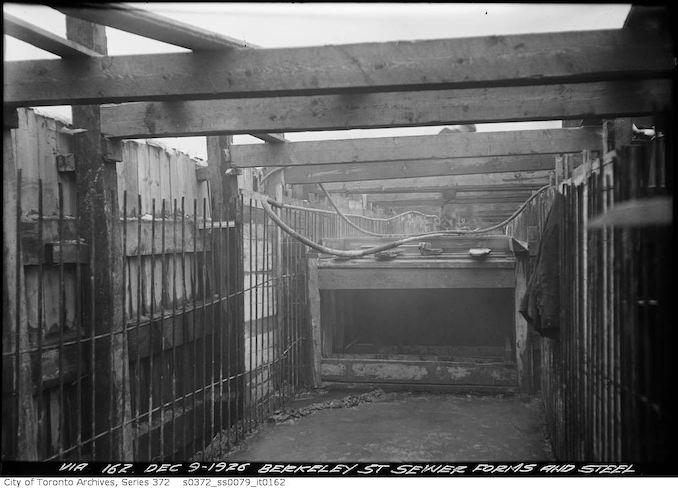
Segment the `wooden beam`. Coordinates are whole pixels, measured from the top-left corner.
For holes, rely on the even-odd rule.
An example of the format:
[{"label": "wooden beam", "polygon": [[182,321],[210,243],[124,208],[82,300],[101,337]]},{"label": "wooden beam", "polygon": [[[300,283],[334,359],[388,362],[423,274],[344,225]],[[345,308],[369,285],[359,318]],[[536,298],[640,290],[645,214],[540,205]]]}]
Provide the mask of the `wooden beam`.
[{"label": "wooden beam", "polygon": [[422,384],[428,389],[437,386],[462,386],[473,389],[485,387],[496,388],[507,388],[514,387],[517,381],[516,370],[508,367],[500,362],[489,362],[426,360],[417,360],[414,355],[409,359],[390,360],[385,354],[378,359],[363,355],[352,357],[342,356],[338,357],[324,357],[321,364],[322,381],[361,384],[406,384],[409,390],[413,384]]},{"label": "wooden beam", "polygon": [[391,193],[371,194],[367,194],[367,201],[373,203],[402,201],[405,202],[413,200],[440,200],[452,204],[468,205],[482,203],[509,203],[522,202],[526,200],[531,196],[531,192],[517,193],[513,192],[509,194],[498,194],[476,193],[465,196],[458,196],[452,199],[445,198],[444,194],[438,193],[413,193],[395,194]]},{"label": "wooden beam", "polygon": [[[68,15],[92,22],[116,28],[128,32],[198,51],[220,50],[233,48],[256,47],[255,45],[202,29],[158,15],[131,5],[121,4],[108,4],[104,6],[98,4],[90,3],[77,8],[56,8]],[[266,142],[275,143],[285,142],[284,136],[280,134],[255,133],[251,135]],[[107,114],[102,114],[102,121],[108,120]],[[158,123],[158,116],[153,117],[154,123]]]},{"label": "wooden beam", "polygon": [[[410,206],[435,206],[439,207],[446,203],[442,197],[426,196],[418,196],[414,195],[402,195],[398,198],[371,200],[368,196],[368,201],[374,204],[384,207],[405,207],[410,208]],[[451,204],[465,209],[471,208],[477,211],[483,211],[497,213],[502,212],[513,212],[523,200],[518,202],[498,203],[455,202]]]},{"label": "wooden beam", "polygon": [[311,255],[308,259],[307,263],[308,301],[308,309],[311,339],[308,343],[309,355],[311,360],[310,377],[311,382],[315,387],[319,387],[321,382],[320,373],[321,358],[322,354],[321,307],[320,296],[318,282],[319,276],[317,255]]},{"label": "wooden beam", "polygon": [[[494,201],[522,201],[531,196],[532,192],[528,191],[489,192],[485,191],[475,192],[461,192],[454,197],[450,196],[444,197],[448,191],[456,191],[452,189],[441,194],[447,201],[460,203],[467,202]],[[400,192],[365,192],[359,193],[371,196],[380,196],[386,199],[394,200],[401,195],[421,195],[423,199],[425,195],[431,196],[432,195],[440,194],[440,189],[426,191],[422,191],[418,188],[414,188],[410,191]]]},{"label": "wooden beam", "polygon": [[130,138],[205,135],[218,133],[237,134],[264,131],[284,132],[459,124],[492,122],[550,120],[598,116],[613,117],[630,114],[642,114],[671,109],[671,80],[624,80],[619,81],[557,85],[482,88],[363,94],[359,95],[327,95],[308,97],[258,98],[211,101],[142,102],[102,107],[102,131],[109,136]]},{"label": "wooden beam", "polygon": [[433,135],[334,140],[309,141],[274,145],[234,145],[230,153],[234,167],[297,166],[331,164],[366,163],[400,160],[420,160],[525,155],[541,155],[580,152],[584,150],[600,150],[602,139],[599,128],[568,128],[494,132],[451,133]]},{"label": "wooden beam", "polygon": [[233,49],[225,51],[118,56],[110,56],[102,60],[85,59],[76,64],[63,60],[31,60],[5,63],[4,102],[14,106],[27,106],[126,102],[137,101],[267,97],[402,91],[411,91],[608,81],[641,77],[648,79],[669,77],[674,67],[671,37],[639,36],[625,30],[607,30],[414,41],[352,44],[331,46],[264,49]]},{"label": "wooden beam", "polygon": [[129,4],[119,3],[100,4],[96,3],[81,3],[77,8],[54,6],[57,10],[69,16],[102,25],[108,26],[148,38],[193,50],[222,50],[226,48],[234,48],[257,47],[252,44],[220,34],[212,32],[156,14]]},{"label": "wooden beam", "polygon": [[[285,182],[292,185],[301,184],[339,182],[351,182],[441,176],[477,176],[489,174],[499,174],[498,181],[508,182],[523,178],[525,174],[537,173],[538,181],[545,181],[553,171],[554,162],[547,162],[543,159],[531,167],[525,163],[523,158],[515,157],[497,158],[471,158],[443,161],[409,161],[363,164],[359,163],[350,165],[341,164],[317,166],[291,167],[285,170]],[[479,181],[476,177],[468,181]]]},{"label": "wooden beam", "polygon": [[3,12],[4,22],[4,33],[10,36],[32,45],[40,49],[65,58],[88,56],[101,56],[100,54],[77,43],[61,37],[5,12]]},{"label": "wooden beam", "polygon": [[505,266],[501,268],[494,268],[479,266],[471,268],[455,268],[450,266],[411,268],[402,267],[403,260],[396,260],[392,262],[385,262],[386,266],[374,266],[371,262],[369,267],[365,266],[341,268],[337,267],[327,268],[323,267],[318,270],[318,289],[375,289],[470,288],[513,288],[515,281],[512,261],[507,261]]},{"label": "wooden beam", "polygon": [[[260,132],[252,133],[248,131],[246,133],[265,142],[270,143],[276,144],[286,142],[288,142],[282,133],[258,133]],[[224,134],[224,131],[219,133]]]},{"label": "wooden beam", "polygon": [[385,180],[345,183],[327,183],[323,185],[328,192],[333,193],[358,194],[367,193],[402,193],[425,192],[439,192],[448,189],[453,189],[459,194],[471,192],[507,192],[511,191],[522,192],[536,190],[548,182],[548,174],[542,181],[523,183],[518,180],[511,182],[496,181],[491,183],[482,184],[472,180],[467,184],[459,184],[459,177],[431,177],[404,179]]}]

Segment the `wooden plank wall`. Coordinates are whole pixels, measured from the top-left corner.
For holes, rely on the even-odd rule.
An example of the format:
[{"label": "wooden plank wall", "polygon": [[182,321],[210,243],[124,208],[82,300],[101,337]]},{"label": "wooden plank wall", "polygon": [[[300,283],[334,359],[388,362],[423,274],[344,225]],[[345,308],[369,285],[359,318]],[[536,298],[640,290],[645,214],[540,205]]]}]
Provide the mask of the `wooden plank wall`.
[{"label": "wooden plank wall", "polygon": [[[618,123],[610,134],[604,158],[592,159],[585,152],[583,162],[579,167],[564,170],[558,190],[564,200],[564,212],[559,223],[560,247],[560,326],[558,335],[548,338],[532,334],[523,359],[528,389],[541,390],[556,458],[577,461],[615,462],[675,462],[672,431],[675,402],[672,395],[675,331],[670,318],[672,253],[670,225],[589,229],[588,222],[618,204],[633,199],[673,194],[671,161],[667,134],[650,140],[631,140],[630,129],[624,138],[624,124]],[[531,237],[539,236],[539,221],[530,221],[528,216],[517,222],[508,232],[531,243]],[[529,280],[533,257],[527,257],[521,265]],[[518,331],[527,326],[519,323]]]},{"label": "wooden plank wall", "polygon": [[[144,437],[149,421],[141,421],[141,413],[148,409],[150,397],[169,403],[178,392],[167,388],[161,393],[162,378],[174,378],[184,395],[195,383],[195,377],[211,382],[214,371],[196,359],[199,352],[218,338],[225,341],[211,320],[197,320],[194,311],[214,289],[217,269],[210,268],[217,236],[221,232],[223,247],[231,226],[225,223],[212,232],[208,182],[197,179],[196,164],[204,164],[184,154],[151,144],[127,141],[123,145],[123,162],[116,165],[120,216],[125,215],[122,233],[125,254],[124,285],[124,319],[127,324],[131,373],[126,392],[133,398],[139,436],[134,450],[139,459],[158,458],[161,449],[158,436],[151,447]],[[21,223],[28,336],[34,349],[40,341],[43,351],[41,361],[33,360],[35,384],[30,387],[43,392],[34,397],[38,434],[33,443],[39,459],[74,456],[73,452],[63,455],[59,454],[91,436],[91,410],[87,405],[87,377],[78,385],[78,375],[93,375],[84,343],[82,352],[74,346],[59,346],[60,342],[87,340],[89,325],[80,323],[77,310],[84,305],[87,263],[67,263],[62,267],[46,262],[44,243],[78,238],[75,222],[78,217],[76,179],[77,168],[73,165],[74,141],[68,124],[26,109],[18,109],[18,129],[11,131],[11,150],[21,174]],[[170,457],[198,449],[198,442],[209,442],[211,434],[195,432],[191,439],[171,453],[167,442],[162,457]],[[198,412],[183,429],[190,433],[205,414]],[[43,244],[38,241],[37,223],[41,203],[43,220]],[[218,305],[209,303],[200,309],[209,318],[218,312]],[[63,218],[63,230],[60,236],[58,220],[61,211]],[[14,421],[10,416],[3,418],[3,427]],[[173,211],[174,198],[178,203],[176,220]],[[165,238],[165,252],[162,256],[162,234]],[[177,376],[182,368],[186,370],[185,377]],[[194,218],[193,199],[198,201]],[[161,199],[165,199],[164,221]],[[183,214],[180,207],[182,197],[185,205]],[[161,315],[166,319],[161,331]],[[192,312],[178,315],[175,310]],[[177,345],[172,356],[168,350]],[[208,230],[201,230],[204,221]]]},{"label": "wooden plank wall", "polygon": [[[63,131],[67,126],[62,122],[39,115],[29,109],[18,109],[19,127],[12,131],[12,144],[17,168],[22,170],[21,195],[21,231],[28,235],[35,228],[39,207],[39,190],[42,179],[42,213],[45,219],[44,239],[58,240],[57,220],[59,213],[59,185],[62,189],[62,208],[65,219],[72,220],[77,215],[76,194],[76,182],[73,172],[57,172],[56,156],[74,154],[72,137]],[[31,347],[35,347],[40,339],[44,348],[56,347],[62,325],[64,338],[81,337],[82,331],[76,320],[75,313],[76,268],[72,266],[64,267],[62,277],[57,266],[40,266],[37,261],[27,258],[32,246],[31,240],[22,239],[25,261],[24,268],[27,321]],[[35,364],[36,376],[40,375],[44,390],[34,400],[37,417],[38,437],[41,442],[36,442],[38,460],[42,459],[58,450],[63,441],[67,444],[75,438],[75,429],[73,424],[63,426],[67,429],[63,432],[58,421],[62,414],[61,406],[75,401],[75,389],[67,382],[66,387],[61,390],[58,383],[58,362],[45,351],[41,365]],[[71,380],[77,368],[77,360],[72,354],[62,366],[64,372],[68,372],[66,380]],[[43,277],[42,297],[39,297],[39,278],[42,270]],[[38,316],[38,300],[42,300],[42,321]],[[59,305],[62,300],[65,306],[63,317]]]}]

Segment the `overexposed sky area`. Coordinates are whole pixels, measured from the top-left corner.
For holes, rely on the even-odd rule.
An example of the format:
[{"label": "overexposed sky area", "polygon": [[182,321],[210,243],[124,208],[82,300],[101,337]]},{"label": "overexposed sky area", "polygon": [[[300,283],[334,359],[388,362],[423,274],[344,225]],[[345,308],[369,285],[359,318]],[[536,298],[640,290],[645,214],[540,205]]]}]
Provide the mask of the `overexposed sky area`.
[{"label": "overexposed sky area", "polygon": [[[135,3],[140,7],[171,18],[264,47],[292,47],[363,42],[448,38],[527,33],[611,29],[621,28],[630,8],[630,4],[548,4],[416,3]],[[187,51],[181,48],[106,27],[109,55],[124,55]],[[285,135],[291,141],[406,135],[437,134],[441,127],[407,128],[289,133]],[[65,36],[65,15],[41,5],[5,3],[2,10],[61,36]],[[51,54],[4,35],[4,57],[5,61],[57,58]],[[158,139],[166,144],[198,157],[206,158],[205,137]],[[560,127],[560,121],[478,124],[477,131],[489,131]],[[40,107],[40,112],[70,120],[70,107]],[[244,135],[235,137],[234,143],[261,143],[258,139]]]}]

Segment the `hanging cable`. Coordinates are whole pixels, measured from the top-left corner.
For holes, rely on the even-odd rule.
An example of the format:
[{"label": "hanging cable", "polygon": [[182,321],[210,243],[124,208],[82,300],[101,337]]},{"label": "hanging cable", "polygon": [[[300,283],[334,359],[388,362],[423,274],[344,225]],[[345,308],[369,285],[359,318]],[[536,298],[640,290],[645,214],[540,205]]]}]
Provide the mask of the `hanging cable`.
[{"label": "hanging cable", "polygon": [[[541,188],[525,202],[510,216],[504,221],[484,229],[470,230],[457,230],[433,231],[432,233],[445,232],[452,234],[471,234],[488,232],[503,226],[515,218],[532,199],[550,187],[550,185],[546,185]],[[391,237],[391,234],[380,234],[365,230],[350,221],[347,217],[337,206],[321,183],[318,183],[331,205],[342,219],[355,229],[366,234],[379,237]],[[431,234],[431,233],[422,233],[420,234],[397,234],[403,236],[417,235],[421,236]]]},{"label": "hanging cable", "polygon": [[394,248],[410,242],[416,241],[422,238],[439,237],[451,235],[463,235],[484,233],[498,228],[504,226],[516,218],[533,199],[550,188],[550,185],[546,185],[538,190],[523,203],[513,214],[503,221],[499,223],[484,229],[470,230],[453,230],[437,231],[413,235],[388,243],[361,250],[344,250],[331,248],[317,243],[302,235],[287,225],[277,214],[271,207],[272,204],[278,207],[283,207],[286,205],[269,198],[261,198],[260,201],[264,210],[281,229],[292,237],[321,253],[334,255],[339,257],[352,258],[362,257]]},{"label": "hanging cable", "polygon": [[339,208],[335,203],[328,192],[322,184],[323,183],[317,183],[320,188],[323,192],[330,204],[335,210],[338,215],[351,227],[360,232],[367,235],[378,237],[386,237],[390,234],[379,233],[373,232],[362,228],[352,222]]}]

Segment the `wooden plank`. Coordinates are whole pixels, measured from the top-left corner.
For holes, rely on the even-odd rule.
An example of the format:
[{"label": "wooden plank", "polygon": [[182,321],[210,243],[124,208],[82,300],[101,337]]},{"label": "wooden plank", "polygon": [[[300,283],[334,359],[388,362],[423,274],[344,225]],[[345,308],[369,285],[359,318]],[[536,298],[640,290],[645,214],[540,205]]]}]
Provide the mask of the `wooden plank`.
[{"label": "wooden plank", "polygon": [[[383,207],[408,207],[412,205],[417,206],[442,206],[446,201],[441,197],[430,196],[435,194],[423,194],[429,196],[419,197],[415,194],[404,194],[397,198],[390,195],[377,195],[385,198],[378,200],[369,200],[375,205],[379,205]],[[480,211],[496,213],[509,213],[517,209],[523,200],[504,203],[470,202],[455,202],[454,205],[460,208],[472,209],[475,211]]]},{"label": "wooden plank", "polygon": [[425,177],[430,176],[457,176],[474,177],[495,174],[520,175],[528,173],[540,173],[541,177],[532,181],[548,183],[548,175],[552,174],[553,163],[542,164],[542,170],[530,170],[513,157],[505,158],[462,158],[452,161],[436,161],[430,160],[422,164],[418,161],[413,163],[407,161],[363,164],[331,164],[320,166],[289,167],[285,169],[285,182],[292,185],[306,185],[314,183],[349,182]]},{"label": "wooden plank", "polygon": [[4,23],[4,33],[10,36],[32,45],[40,49],[65,58],[88,56],[101,56],[100,54],[77,43],[61,37],[3,11]]},{"label": "wooden plank", "polygon": [[[452,250],[449,255],[441,257],[422,257],[406,252],[395,260],[379,261],[372,256],[351,259],[347,261],[337,260],[330,255],[322,255],[319,265],[320,270],[329,269],[352,271],[357,269],[400,270],[432,270],[455,271],[460,269],[475,270],[481,268],[485,270],[514,269],[514,260],[513,255],[498,251],[491,254],[489,258],[475,259],[469,257],[468,252],[470,248],[462,250]],[[421,239],[426,242],[431,239]]]},{"label": "wooden plank", "polygon": [[147,144],[148,148],[149,178],[149,187],[148,191],[149,201],[148,213],[152,212],[153,201],[155,201],[155,216],[159,217],[161,202],[160,203],[161,172],[160,168],[161,162],[161,154],[165,150],[153,145]]},{"label": "wooden plank", "polygon": [[[337,358],[356,359],[379,359],[379,355],[384,359],[383,355],[394,356],[405,356],[409,355],[428,356],[440,356],[449,358],[453,356],[455,360],[464,360],[456,358],[477,359],[502,359],[504,354],[504,346],[454,346],[432,345],[405,344],[395,345],[384,345],[364,344],[358,343],[350,347],[351,353],[338,354],[333,357]],[[402,357],[407,360],[412,360],[413,358]]]},{"label": "wooden plank", "polygon": [[4,83],[5,103],[14,106],[117,103],[134,101],[266,97],[400,91],[605,81],[642,76],[649,79],[669,76],[674,67],[671,37],[638,36],[624,30],[608,30],[411,41],[268,49],[235,49],[223,52],[174,53],[107,57],[103,60],[88,58],[75,65],[62,60],[36,60],[6,62]]},{"label": "wooden plank", "polygon": [[125,177],[125,188],[127,191],[127,216],[132,217],[137,215],[138,210],[139,180],[139,171],[138,162],[139,144],[133,141],[125,141],[124,145],[127,151],[126,158],[123,165]]},{"label": "wooden plank", "polygon": [[[107,5],[103,8],[96,4],[85,4],[76,8],[61,8],[60,10],[68,15],[100,24],[116,28],[124,31],[198,51],[211,50],[219,50],[233,48],[258,47],[252,44],[220,34],[201,29],[130,5],[120,3]],[[257,133],[252,135],[267,142],[278,143],[285,141],[283,134],[273,134]]]},{"label": "wooden plank", "polygon": [[208,162],[206,170],[209,184],[210,197],[215,207],[219,209],[223,208],[224,197],[223,196],[223,179],[225,169],[221,169],[226,160],[224,151],[229,150],[228,144],[224,137],[213,136],[206,138]]},{"label": "wooden plank", "polygon": [[481,363],[477,362],[447,361],[390,360],[384,359],[357,359],[341,357],[337,358],[323,358],[321,365],[321,372],[323,381],[340,381],[362,383],[366,382],[387,383],[423,383],[429,385],[470,385],[493,386],[512,386],[516,384],[516,373],[515,368],[505,362]]},{"label": "wooden plank", "polygon": [[308,257],[307,277],[308,283],[308,300],[311,334],[311,341],[309,341],[309,355],[312,359],[311,383],[316,387],[320,387],[320,374],[322,350],[321,317],[321,309],[319,289],[320,275],[318,268],[318,257]]},{"label": "wooden plank", "polygon": [[492,194],[482,193],[469,193],[450,198],[443,193],[427,192],[417,192],[398,194],[400,193],[390,193],[367,194],[367,201],[373,203],[401,201],[407,202],[412,200],[425,199],[441,200],[447,203],[454,204],[496,203],[503,203],[522,202],[526,200],[531,196],[531,192],[509,192],[511,193],[496,192]]},{"label": "wooden plank", "polygon": [[468,193],[484,192],[490,194],[509,192],[528,192],[537,190],[549,180],[545,179],[543,184],[535,183],[522,183],[518,181],[516,183],[474,184],[460,185],[454,177],[420,178],[385,180],[368,182],[340,183],[330,183],[324,184],[325,189],[330,193],[356,194],[434,192],[439,192],[447,189],[454,190],[461,198]]},{"label": "wooden plank", "polygon": [[[476,158],[459,158],[452,160],[425,160],[393,161],[365,164],[359,163],[347,164],[314,165],[299,167],[289,167],[285,169],[285,182],[292,185],[303,184],[339,182],[351,182],[441,176],[454,176],[461,181],[480,181],[480,177],[500,178],[501,182],[519,181],[523,183],[527,175],[538,175],[530,181],[548,182],[549,175],[553,172],[554,162],[552,157],[530,156],[510,156],[506,157]],[[351,186],[357,183],[350,183]]]},{"label": "wooden plank", "polygon": [[[283,134],[271,133],[266,133],[254,132],[250,133],[249,130],[247,133],[252,136],[266,142],[275,144],[280,143],[287,142]],[[230,132],[224,131],[219,131],[220,134],[224,135]]]},{"label": "wooden plank", "polygon": [[513,268],[486,268],[479,266],[471,268],[386,268],[364,267],[353,269],[329,268],[321,268],[318,273],[318,285],[320,289],[409,289],[432,288],[511,288],[515,287],[515,281]]},{"label": "wooden plank", "polygon": [[[93,392],[96,403],[97,428],[123,426],[112,432],[112,442],[99,442],[96,452],[98,459],[133,459],[132,433],[131,424],[124,425],[125,420],[131,418],[130,395],[123,394],[130,391],[126,340],[123,332],[122,269],[120,265],[123,261],[117,197],[117,176],[115,164],[105,163],[104,156],[105,150],[100,130],[100,111],[98,106],[72,107],[74,127],[87,129],[75,136],[76,179],[81,217],[79,231],[84,237],[92,234],[92,222],[96,223],[93,233],[94,242],[89,243],[96,253],[94,260],[94,280],[96,297],[96,319],[93,326],[97,334],[111,334],[109,341],[98,341],[95,349],[96,363],[89,366],[97,369],[97,383]],[[107,54],[105,28],[66,16],[66,37],[102,54]],[[93,319],[87,316],[92,310],[85,310],[81,321],[86,324]]]},{"label": "wooden plank", "polygon": [[119,3],[112,3],[103,5],[95,3],[83,3],[74,8],[55,6],[56,9],[67,15],[98,24],[108,26],[148,38],[193,50],[221,50],[231,48],[257,47],[247,42],[209,31],[166,17],[156,14],[129,4]]},{"label": "wooden plank", "polygon": [[254,144],[232,146],[231,159],[235,167],[293,166],[385,162],[408,160],[438,160],[452,158],[468,158],[527,155],[551,155],[588,150],[601,150],[601,131],[596,128],[583,127],[497,132],[451,133],[433,135],[310,141],[273,145]]},{"label": "wooden plank", "polygon": [[151,210],[152,186],[152,182],[150,158],[150,147],[146,144],[140,144],[136,147],[138,148],[137,158],[139,193],[141,196],[141,204],[139,211],[141,215],[150,214]]},{"label": "wooden plank", "polygon": [[272,131],[289,132],[319,130],[335,130],[520,121],[551,120],[597,116],[610,118],[622,115],[650,113],[671,109],[671,80],[624,80],[622,81],[554,85],[379,93],[355,95],[328,95],[309,97],[256,98],[227,100],[171,102],[140,102],[102,107],[102,131],[112,137],[167,137],[216,134],[251,134],[268,142],[284,142],[284,138],[274,138],[257,135],[255,131]]},{"label": "wooden plank", "polygon": [[[188,253],[197,252],[202,252],[204,248],[211,251],[211,240],[209,236],[211,225],[209,219],[206,223],[207,230],[200,230],[202,226],[202,218],[199,222],[195,248],[193,244],[194,234],[193,222],[187,220],[184,227],[185,243],[181,246],[182,225],[179,214],[177,221],[165,221],[165,249],[166,253],[184,251]],[[132,218],[120,224],[127,226],[125,252],[126,256],[133,257],[138,255],[147,256],[151,254],[152,245],[154,242],[154,254],[158,254],[162,246],[162,222],[158,217],[155,222],[155,233],[154,240],[152,240],[152,221],[148,220],[142,221],[140,226],[137,219]],[[173,231],[178,236],[176,247],[173,241]],[[204,232],[208,233],[204,243],[202,236]],[[156,211],[159,212],[160,207],[156,201]],[[180,213],[180,201],[176,205]],[[138,238],[139,228],[141,233],[141,239]],[[217,229],[222,223],[215,223]],[[190,211],[192,214],[192,201]]]},{"label": "wooden plank", "polygon": [[[3,321],[2,334],[3,342],[3,370],[5,365],[5,353],[10,353],[11,362],[19,368],[13,367],[14,375],[8,378],[3,373],[3,432],[13,432],[17,437],[7,439],[3,433],[3,454],[13,451],[13,458],[19,460],[38,460],[38,447],[37,416],[33,402],[31,357],[22,353],[17,360],[18,350],[29,349],[29,335],[27,319],[24,271],[24,267],[21,250],[21,242],[17,237],[18,210],[17,179],[17,169],[11,132],[10,128],[4,128],[3,133],[3,280]],[[13,390],[18,397],[15,401],[9,394],[5,395],[8,390]]]}]

